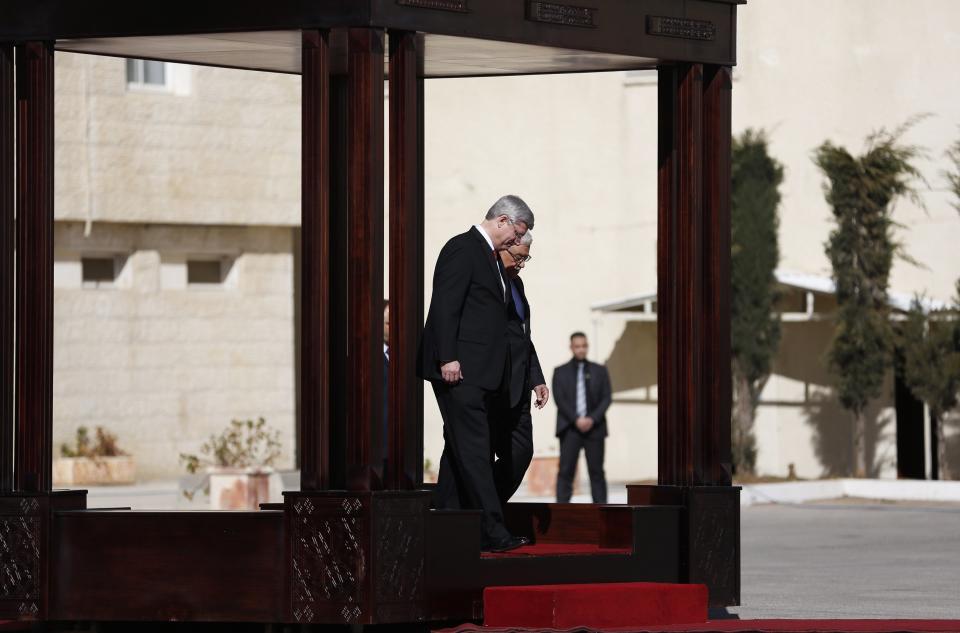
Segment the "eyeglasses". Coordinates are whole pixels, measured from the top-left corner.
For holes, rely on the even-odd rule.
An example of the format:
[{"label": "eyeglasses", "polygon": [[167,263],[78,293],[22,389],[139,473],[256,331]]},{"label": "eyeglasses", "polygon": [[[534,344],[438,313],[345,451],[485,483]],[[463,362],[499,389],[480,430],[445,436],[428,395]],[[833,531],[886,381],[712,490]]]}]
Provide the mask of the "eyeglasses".
[{"label": "eyeglasses", "polygon": [[524,264],[528,262],[532,259],[532,255],[517,255],[508,249],[507,252],[514,259],[515,263],[520,264]]},{"label": "eyeglasses", "polygon": [[[520,233],[514,228],[515,240],[518,244],[523,237],[525,233]],[[508,223],[513,226],[516,226],[516,221],[511,219],[507,218]]]}]

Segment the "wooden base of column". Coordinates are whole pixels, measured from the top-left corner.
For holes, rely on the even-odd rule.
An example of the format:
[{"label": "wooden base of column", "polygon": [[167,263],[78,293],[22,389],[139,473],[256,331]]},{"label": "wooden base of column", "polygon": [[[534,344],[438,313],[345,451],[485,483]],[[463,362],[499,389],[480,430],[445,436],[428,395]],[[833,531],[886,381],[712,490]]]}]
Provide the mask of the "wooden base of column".
[{"label": "wooden base of column", "polygon": [[628,505],[679,506],[683,507],[680,531],[681,582],[702,583],[708,586],[710,607],[738,606],[740,601],[740,486],[686,486],[630,485],[628,489]]},{"label": "wooden base of column", "polygon": [[86,490],[71,490],[46,493],[28,493],[6,492],[0,497],[0,534],[4,547],[0,547],[0,571],[4,575],[0,585],[0,620],[40,621],[46,619],[49,581],[50,542],[51,526],[54,512],[61,510],[81,510],[86,508]]},{"label": "wooden base of column", "polygon": [[306,624],[317,623],[378,624],[422,621],[428,616],[424,594],[425,534],[430,498],[430,492],[418,491],[353,492],[335,491],[331,492],[284,492],[284,507],[286,527],[290,611],[288,621]]}]

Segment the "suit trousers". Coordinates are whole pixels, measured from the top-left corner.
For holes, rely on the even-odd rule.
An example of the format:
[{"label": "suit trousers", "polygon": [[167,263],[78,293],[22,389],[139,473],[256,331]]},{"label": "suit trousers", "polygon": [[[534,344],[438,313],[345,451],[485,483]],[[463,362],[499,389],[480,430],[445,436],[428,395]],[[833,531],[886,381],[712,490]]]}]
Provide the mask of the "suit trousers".
[{"label": "suit trousers", "polygon": [[603,467],[605,443],[605,437],[601,429],[594,428],[586,433],[581,432],[573,424],[560,434],[560,456],[557,483],[557,503],[570,503],[575,473],[581,448],[584,450],[588,468],[593,503],[607,504],[607,486]]},{"label": "suit trousers", "polygon": [[533,454],[532,421],[530,410],[530,390],[526,389],[526,394],[517,406],[510,408],[506,400],[491,411],[491,432],[495,457],[493,464],[494,478],[501,504],[505,504],[518,489],[530,464]]},{"label": "suit trousers", "polygon": [[481,537],[486,542],[502,540],[510,536],[504,522],[501,501],[493,470],[494,438],[491,429],[491,413],[504,406],[507,396],[504,390],[492,392],[476,386],[463,384],[451,386],[433,381],[434,391],[444,423],[445,444],[439,467],[437,486],[434,493],[434,506],[438,509],[481,509]]}]

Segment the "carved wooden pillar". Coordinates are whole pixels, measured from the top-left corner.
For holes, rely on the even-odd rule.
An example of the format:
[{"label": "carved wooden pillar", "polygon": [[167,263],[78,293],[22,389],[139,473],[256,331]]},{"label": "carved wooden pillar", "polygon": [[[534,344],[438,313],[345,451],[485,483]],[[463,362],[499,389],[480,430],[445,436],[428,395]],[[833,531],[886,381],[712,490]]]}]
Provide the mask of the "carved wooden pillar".
[{"label": "carved wooden pillar", "polygon": [[0,493],[12,491],[13,487],[14,388],[14,290],[15,224],[14,219],[15,197],[14,139],[15,135],[15,100],[14,46],[3,42],[0,46]]},{"label": "carved wooden pillar", "polygon": [[732,475],[731,460],[731,403],[732,399],[730,310],[731,276],[731,76],[729,67],[707,65],[704,72],[703,115],[703,233],[704,334],[703,387],[706,391],[703,412],[705,426],[703,448],[706,454],[703,467],[704,483],[715,485],[730,485]]},{"label": "carved wooden pillar", "polygon": [[389,86],[390,122],[390,191],[390,329],[389,421],[388,488],[407,489],[419,487],[423,477],[422,385],[416,374],[416,349],[423,323],[423,252],[424,248],[423,147],[424,134],[423,107],[423,82],[419,68],[422,63],[422,41],[413,32],[390,32]]},{"label": "carved wooden pillar", "polygon": [[16,196],[17,229],[16,314],[16,389],[17,423],[15,466],[15,486],[20,491],[47,492],[52,487],[53,275],[53,87],[53,44],[49,42],[30,42],[16,46],[17,191]]},{"label": "carved wooden pillar", "polygon": [[[304,91],[303,360],[304,437],[303,464],[312,470],[302,476],[303,490],[284,494],[289,583],[289,616],[293,622],[365,624],[418,621],[425,617],[424,581],[425,529],[430,493],[381,489],[385,484],[384,460],[391,456],[401,468],[394,470],[388,487],[414,487],[420,455],[411,456],[411,429],[397,411],[417,406],[408,392],[394,400],[394,443],[388,452],[383,429],[384,372],[382,343],[383,255],[383,91],[384,31],[375,29],[356,28],[331,31],[328,36],[304,33]],[[391,275],[398,285],[392,323],[404,333],[418,324],[419,312],[410,299],[422,291],[411,276],[417,274],[422,246],[422,210],[419,92],[415,67],[410,72],[411,42],[400,38],[391,57],[403,66],[393,81],[399,80],[394,152],[399,152],[392,176],[400,179],[391,199],[394,219],[409,222],[392,235],[393,242],[414,252],[401,254]],[[409,362],[393,363],[393,388],[414,384]],[[413,357],[411,340],[399,341],[392,358]],[[329,55],[330,49],[347,51],[345,61]],[[312,420],[326,420],[326,430],[318,424],[308,432]]]},{"label": "carved wooden pillar", "polygon": [[704,67],[699,64],[681,64],[660,69],[659,186],[658,225],[658,339],[659,483],[663,485],[730,485],[730,392],[729,259],[730,97],[729,70],[721,67]]},{"label": "carved wooden pillar", "polygon": [[345,418],[335,422],[346,424],[347,489],[352,490],[376,490],[383,486],[384,439],[382,435],[383,417],[383,244],[384,150],[383,146],[384,56],[384,31],[376,29],[351,27],[348,32],[348,72],[347,201],[348,229],[346,262],[347,268],[347,401]]},{"label": "carved wooden pillar", "polygon": [[10,78],[10,48],[0,45],[0,140],[0,220],[3,224],[0,296],[3,354],[1,371],[6,386],[10,381],[10,267],[13,248],[10,232],[13,215],[10,208],[12,123],[10,105],[15,105],[16,144],[14,157],[16,163],[15,204],[16,217],[15,334],[16,365],[13,376],[16,405],[16,436],[13,455],[13,491],[9,485],[11,416],[8,387],[4,387],[0,448],[5,453],[0,462],[5,480],[0,497],[0,530],[5,545],[0,549],[0,565],[7,577],[0,592],[0,619],[39,620],[46,618],[49,571],[51,516],[56,509],[84,509],[85,491],[52,491],[53,267],[53,83],[53,42],[27,42],[14,47],[15,103]]},{"label": "carved wooden pillar", "polygon": [[659,486],[630,486],[628,492],[629,503],[685,506],[681,543],[684,581],[705,583],[709,586],[711,605],[738,605],[740,589],[739,538],[739,489],[731,486],[730,451],[730,328],[729,305],[730,283],[730,72],[728,67],[681,64],[659,68],[658,341]]},{"label": "carved wooden pillar", "polygon": [[301,388],[300,440],[301,490],[323,490],[330,486],[330,459],[328,443],[330,420],[329,292],[330,288],[329,226],[330,222],[329,178],[329,33],[320,31],[304,31],[302,37],[302,140],[301,297],[300,336]]}]

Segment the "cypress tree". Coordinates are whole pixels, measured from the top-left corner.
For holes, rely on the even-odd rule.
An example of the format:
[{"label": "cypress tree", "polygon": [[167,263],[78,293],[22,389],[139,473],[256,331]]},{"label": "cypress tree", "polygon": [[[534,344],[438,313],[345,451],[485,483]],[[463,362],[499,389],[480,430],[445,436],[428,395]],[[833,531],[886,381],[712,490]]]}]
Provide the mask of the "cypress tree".
[{"label": "cypress tree", "polygon": [[939,320],[931,318],[923,309],[919,300],[915,300],[906,319],[901,325],[901,352],[903,356],[903,373],[906,384],[917,399],[927,403],[933,423],[933,431],[936,437],[938,473],[940,479],[951,479],[951,470],[946,459],[946,445],[943,421],[945,414],[957,406],[960,392],[960,331],[955,320]]},{"label": "cypress tree", "polygon": [[911,182],[920,176],[912,161],[921,153],[918,147],[900,144],[900,136],[910,127],[909,123],[892,132],[880,131],[868,137],[865,153],[855,158],[844,148],[826,141],[815,150],[814,161],[826,177],[824,188],[825,198],[832,211],[835,225],[826,244],[826,253],[831,263],[838,307],[835,332],[828,355],[830,367],[837,379],[837,392],[841,405],[851,413],[853,426],[851,454],[855,477],[867,476],[866,448],[864,444],[865,410],[870,400],[879,396],[885,374],[892,361],[893,333],[889,319],[888,286],[893,260],[900,250],[894,236],[893,203],[903,195],[916,196]]},{"label": "cypress tree", "polygon": [[779,260],[778,235],[778,207],[780,200],[779,186],[783,179],[783,166],[769,154],[765,132],[748,129],[733,141],[732,153],[731,254],[731,340],[733,393],[732,446],[734,469],[740,473],[754,473],[757,451],[753,428],[761,391],[770,374],[772,360],[780,339],[779,315],[775,314],[775,306],[778,299],[775,272]]}]

